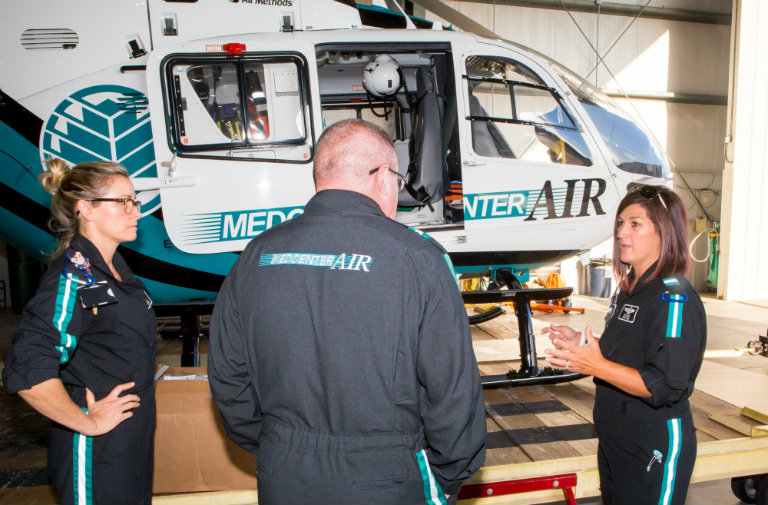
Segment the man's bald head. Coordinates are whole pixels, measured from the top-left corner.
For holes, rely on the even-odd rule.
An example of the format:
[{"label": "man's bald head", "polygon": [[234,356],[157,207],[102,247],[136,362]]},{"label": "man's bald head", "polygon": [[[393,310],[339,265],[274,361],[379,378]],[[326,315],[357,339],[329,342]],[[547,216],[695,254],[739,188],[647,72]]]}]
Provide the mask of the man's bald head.
[{"label": "man's bald head", "polygon": [[397,170],[397,158],[393,142],[384,130],[369,122],[356,119],[339,121],[326,129],[319,139],[316,147],[313,173],[316,189],[347,189],[365,193],[362,189],[369,183],[369,171],[385,163],[393,169]]}]

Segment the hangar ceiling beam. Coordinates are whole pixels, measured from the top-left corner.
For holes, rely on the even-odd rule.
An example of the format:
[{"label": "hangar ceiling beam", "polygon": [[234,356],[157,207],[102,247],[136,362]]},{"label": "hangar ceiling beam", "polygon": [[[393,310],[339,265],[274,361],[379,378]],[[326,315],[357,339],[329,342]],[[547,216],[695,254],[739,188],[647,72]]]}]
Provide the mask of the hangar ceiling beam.
[{"label": "hangar ceiling beam", "polygon": [[[491,4],[499,6],[515,6],[535,8],[539,9],[568,10],[575,12],[598,13],[606,15],[636,16],[643,6],[638,5],[632,5],[610,2],[596,2],[592,0],[571,0],[565,1],[553,0],[459,0],[463,2]],[[712,12],[658,7],[647,7],[642,14],[643,18],[708,24],[725,25],[731,26],[731,13]],[[424,4],[420,1],[414,0],[414,3]]]},{"label": "hangar ceiling beam", "polygon": [[464,31],[474,33],[478,35],[494,39],[503,39],[492,31],[456,10],[448,6],[439,0],[413,0],[413,3],[419,5],[432,12]]}]

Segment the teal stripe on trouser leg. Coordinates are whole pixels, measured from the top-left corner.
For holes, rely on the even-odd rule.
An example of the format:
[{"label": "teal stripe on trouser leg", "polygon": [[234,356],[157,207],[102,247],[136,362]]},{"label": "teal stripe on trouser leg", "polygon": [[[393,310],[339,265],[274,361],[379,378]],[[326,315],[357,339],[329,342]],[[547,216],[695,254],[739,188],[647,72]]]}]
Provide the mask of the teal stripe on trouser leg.
[{"label": "teal stripe on trouser leg", "polygon": [[674,492],[674,487],[678,461],[681,450],[681,418],[667,420],[669,443],[667,457],[664,467],[663,479],[661,492],[659,500],[659,505],[670,505]]},{"label": "teal stripe on trouser leg", "polygon": [[[74,501],[75,505],[93,505],[92,478],[92,437],[84,435],[80,433],[74,433],[73,440],[73,485]],[[87,408],[82,409],[87,413]]]},{"label": "teal stripe on trouser leg", "polygon": [[423,483],[426,502],[427,505],[445,505],[446,503],[445,496],[438,482],[435,480],[430,468],[426,453],[426,450],[422,450],[416,454],[416,455]]}]

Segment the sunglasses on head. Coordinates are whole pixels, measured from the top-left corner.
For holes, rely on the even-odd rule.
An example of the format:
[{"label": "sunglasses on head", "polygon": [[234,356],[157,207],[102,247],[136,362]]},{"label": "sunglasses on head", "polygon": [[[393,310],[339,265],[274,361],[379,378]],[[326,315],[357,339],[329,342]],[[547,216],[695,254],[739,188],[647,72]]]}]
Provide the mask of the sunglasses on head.
[{"label": "sunglasses on head", "polygon": [[657,196],[664,209],[668,212],[668,208],[664,200],[661,195],[660,187],[656,186],[644,185],[639,185],[634,187],[630,191],[630,193],[638,193],[642,196],[650,200]]}]

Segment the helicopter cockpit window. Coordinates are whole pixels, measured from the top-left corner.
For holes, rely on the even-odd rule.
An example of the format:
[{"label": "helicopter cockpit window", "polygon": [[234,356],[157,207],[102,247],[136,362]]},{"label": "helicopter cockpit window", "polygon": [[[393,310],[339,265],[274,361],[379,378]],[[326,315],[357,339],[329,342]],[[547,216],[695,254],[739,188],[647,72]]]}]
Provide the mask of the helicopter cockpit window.
[{"label": "helicopter cockpit window", "polygon": [[628,172],[663,178],[669,176],[669,165],[663,152],[651,136],[626,115],[612,99],[600,91],[588,82],[560,68],[562,76],[582,105],[597,129],[606,145],[612,154],[614,162],[618,168]]},{"label": "helicopter cockpit window", "polygon": [[309,161],[308,119],[305,114],[305,88],[302,84],[303,66],[297,57],[252,58],[235,61],[219,61],[208,58],[195,61],[188,59],[173,61],[168,68],[169,88],[174,122],[175,143],[182,152],[203,154],[207,156],[218,156]]},{"label": "helicopter cockpit window", "polygon": [[548,87],[540,77],[528,67],[516,61],[497,57],[473,56],[466,59],[467,71],[465,76],[469,97],[469,114],[467,118],[471,123],[473,147],[477,155],[587,166],[592,165],[590,152],[579,127],[564,105],[556,91]]}]

